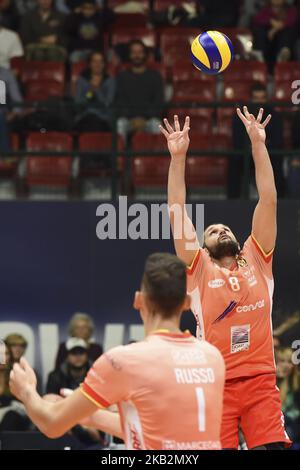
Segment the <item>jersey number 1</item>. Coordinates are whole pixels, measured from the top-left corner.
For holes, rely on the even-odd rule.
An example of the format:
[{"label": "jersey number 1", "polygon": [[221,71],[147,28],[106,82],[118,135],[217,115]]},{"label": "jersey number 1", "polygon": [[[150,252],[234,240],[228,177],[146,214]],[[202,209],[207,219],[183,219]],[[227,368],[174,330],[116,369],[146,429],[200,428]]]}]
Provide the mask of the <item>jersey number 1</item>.
[{"label": "jersey number 1", "polygon": [[204,432],[206,427],[205,410],[205,398],[203,388],[202,388],[197,387],[195,391],[196,391],[197,402],[198,406],[198,427],[200,432]]}]

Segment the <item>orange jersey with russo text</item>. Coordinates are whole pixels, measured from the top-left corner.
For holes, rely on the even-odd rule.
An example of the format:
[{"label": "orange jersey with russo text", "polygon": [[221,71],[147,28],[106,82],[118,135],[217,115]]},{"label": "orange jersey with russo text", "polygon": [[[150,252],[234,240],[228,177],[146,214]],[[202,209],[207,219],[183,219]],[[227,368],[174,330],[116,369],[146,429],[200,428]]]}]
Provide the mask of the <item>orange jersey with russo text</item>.
[{"label": "orange jersey with russo text", "polygon": [[272,271],[272,252],[266,255],[252,235],[245,242],[236,267],[231,270],[219,267],[203,249],[199,250],[192,264],[188,269],[188,292],[192,298],[192,310],[197,320],[197,335],[199,339],[205,339],[220,350],[225,360],[226,368],[226,379],[251,376],[266,373],[275,373],[273,349],[271,314],[272,310],[272,300],[274,285]]},{"label": "orange jersey with russo text", "polygon": [[220,353],[215,347],[204,341],[200,342],[189,333],[175,334],[157,332],[150,335],[143,341],[130,345],[117,347],[104,354],[94,363],[81,388],[85,396],[100,406],[106,408],[113,404],[118,404],[126,448],[132,450],[148,449],[153,450],[161,449],[176,450],[185,449],[189,450],[214,449],[221,449],[220,438],[225,368],[224,361]]}]

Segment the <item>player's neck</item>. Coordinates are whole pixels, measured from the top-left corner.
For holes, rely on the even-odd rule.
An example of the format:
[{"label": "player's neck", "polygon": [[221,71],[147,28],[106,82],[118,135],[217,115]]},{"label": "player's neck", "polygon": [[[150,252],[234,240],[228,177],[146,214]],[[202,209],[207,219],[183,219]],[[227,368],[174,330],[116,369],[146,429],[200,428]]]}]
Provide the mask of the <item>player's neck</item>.
[{"label": "player's neck", "polygon": [[212,259],[218,266],[231,270],[234,269],[237,265],[236,256],[227,256],[225,257],[224,257],[219,260]]},{"label": "player's neck", "polygon": [[151,320],[145,322],[144,326],[145,330],[145,336],[147,336],[155,331],[162,330],[169,331],[167,332],[174,333],[181,333],[181,331],[179,325],[179,319],[164,319],[160,317],[156,316],[151,318]]}]

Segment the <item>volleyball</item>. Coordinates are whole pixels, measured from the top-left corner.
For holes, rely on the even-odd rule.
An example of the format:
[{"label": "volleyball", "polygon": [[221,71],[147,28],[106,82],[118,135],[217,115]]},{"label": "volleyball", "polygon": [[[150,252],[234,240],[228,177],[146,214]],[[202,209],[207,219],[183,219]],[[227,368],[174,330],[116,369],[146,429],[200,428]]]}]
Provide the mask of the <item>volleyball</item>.
[{"label": "volleyball", "polygon": [[207,31],[197,36],[193,41],[191,47],[193,65],[199,70],[207,74],[214,75],[224,72],[233,60],[234,58],[234,49],[231,40],[223,33],[216,31]]}]

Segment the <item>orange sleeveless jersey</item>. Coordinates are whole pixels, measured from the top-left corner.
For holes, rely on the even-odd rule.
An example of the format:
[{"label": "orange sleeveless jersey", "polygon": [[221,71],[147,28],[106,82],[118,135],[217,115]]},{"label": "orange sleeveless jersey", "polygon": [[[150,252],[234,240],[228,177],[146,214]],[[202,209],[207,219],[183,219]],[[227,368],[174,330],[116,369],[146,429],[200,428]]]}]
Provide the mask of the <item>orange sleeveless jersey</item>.
[{"label": "orange sleeveless jersey", "polygon": [[107,407],[113,404],[118,404],[126,447],[131,450],[150,449],[186,450],[221,449],[220,437],[225,369],[224,361],[220,353],[215,347],[204,341],[200,342],[189,333],[177,334],[155,332],[141,342],[115,348],[104,354],[94,363],[81,388],[85,396],[101,407]]},{"label": "orange sleeveless jersey", "polygon": [[192,298],[192,309],[197,322],[197,335],[199,339],[205,339],[220,350],[225,360],[226,368],[226,379],[258,375],[262,373],[275,373],[271,317],[272,307],[272,300],[274,285],[272,271],[272,252],[266,255],[252,234],[245,243],[236,268],[231,270],[217,266],[203,249],[199,250],[191,266],[187,269],[188,275],[188,292]]}]

